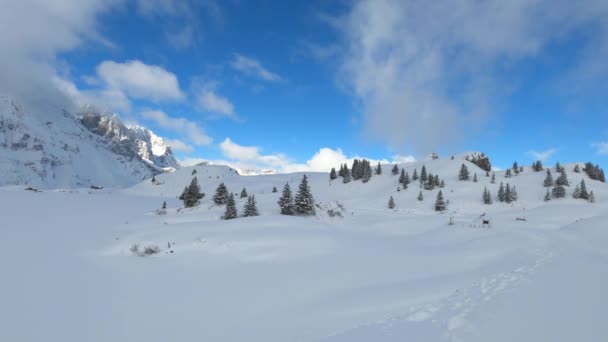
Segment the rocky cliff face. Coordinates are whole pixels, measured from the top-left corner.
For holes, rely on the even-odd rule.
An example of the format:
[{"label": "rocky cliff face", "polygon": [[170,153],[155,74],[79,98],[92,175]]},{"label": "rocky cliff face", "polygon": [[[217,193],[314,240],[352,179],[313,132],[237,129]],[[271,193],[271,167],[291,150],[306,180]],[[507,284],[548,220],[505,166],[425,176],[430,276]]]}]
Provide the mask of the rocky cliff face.
[{"label": "rocky cliff face", "polygon": [[169,147],[149,130],[141,127],[128,128],[116,116],[88,111],[75,115],[59,108],[50,107],[46,110],[32,111],[9,96],[0,96],[0,185],[29,185],[41,188],[76,187],[86,187],[93,185],[112,187],[129,186],[160,172],[174,170],[178,165]]}]

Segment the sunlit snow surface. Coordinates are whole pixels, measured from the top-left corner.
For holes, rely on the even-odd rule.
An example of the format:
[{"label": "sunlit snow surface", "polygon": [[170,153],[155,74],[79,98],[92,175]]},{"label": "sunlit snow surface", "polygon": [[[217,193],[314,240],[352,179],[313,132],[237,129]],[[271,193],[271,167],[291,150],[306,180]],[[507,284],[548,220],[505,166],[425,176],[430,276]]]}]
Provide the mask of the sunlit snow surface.
[{"label": "sunlit snow surface", "polygon": [[[279,215],[277,200],[286,181],[296,190],[302,174],[243,177],[222,166],[198,166],[196,175],[206,195],[199,208],[182,210],[177,197],[192,178],[192,168],[183,168],[126,190],[52,190],[36,193],[14,187],[0,188],[2,245],[0,249],[0,341],[438,341],[603,341],[608,334],[605,315],[608,304],[608,186],[585,177],[588,189],[595,192],[597,204],[571,199],[571,193],[583,175],[572,173],[573,165],[565,165],[571,185],[566,199],[543,202],[545,172],[532,173],[527,166],[525,173],[506,180],[502,172],[497,173],[497,184],[489,184],[484,172],[469,163],[469,171],[478,173],[479,183],[457,181],[457,176],[462,160],[449,158],[403,165],[410,174],[424,163],[429,171],[445,180],[444,196],[450,201],[447,212],[439,214],[432,210],[437,190],[423,192],[425,199],[419,203],[417,182],[397,193],[398,179],[386,165],[382,176],[373,176],[369,183],[329,181],[327,174],[309,174],[312,191],[321,207],[338,210],[344,217],[332,217],[319,208],[315,217],[288,217]],[[243,187],[257,198],[261,216],[222,221],[223,208],[213,205],[211,197],[219,182],[225,182],[231,192],[239,193]],[[520,200],[511,205],[497,203],[489,207],[480,203],[485,185],[495,197],[500,181],[516,184]],[[133,243],[160,245],[162,254],[148,257],[133,257],[129,250]],[[492,221],[492,229],[479,228],[482,213]],[[166,199],[168,207],[166,216],[154,213]],[[397,209],[387,210],[388,197],[393,195]],[[240,213],[245,200],[236,197]],[[455,224],[447,225],[452,216]]]}]

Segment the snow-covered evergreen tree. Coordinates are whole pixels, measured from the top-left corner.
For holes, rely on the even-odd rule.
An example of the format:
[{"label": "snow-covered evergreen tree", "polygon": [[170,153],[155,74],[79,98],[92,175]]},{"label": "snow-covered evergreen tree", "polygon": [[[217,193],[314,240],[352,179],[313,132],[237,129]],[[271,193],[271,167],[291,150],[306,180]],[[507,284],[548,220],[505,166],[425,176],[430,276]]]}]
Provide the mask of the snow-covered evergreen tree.
[{"label": "snow-covered evergreen tree", "polygon": [[420,177],[421,181],[421,183],[423,183],[427,181],[427,173],[425,165],[423,165],[421,171]]},{"label": "snow-covered evergreen tree", "polygon": [[277,186],[273,186],[272,193],[277,193],[278,191],[276,187]]},{"label": "snow-covered evergreen tree", "polygon": [[589,194],[588,201],[591,203],[595,203],[595,196],[593,191],[590,191]]},{"label": "snow-covered evergreen tree", "polygon": [[403,184],[404,183],[405,175],[405,171],[402,167],[401,171],[400,176],[398,180],[400,184]]},{"label": "snow-covered evergreen tree", "polygon": [[498,198],[499,202],[505,202],[506,198],[505,195],[505,188],[503,183],[501,182],[499,187],[498,194]]},{"label": "snow-covered evergreen tree", "polygon": [[310,215],[315,214],[314,198],[311,192],[310,188],[308,184],[308,180],[306,175],[304,175],[299,186],[298,192],[295,196],[294,204],[294,208],[296,213],[302,215]]},{"label": "snow-covered evergreen tree", "polygon": [[395,164],[392,169],[392,175],[396,175],[399,174],[399,169],[397,165]]},{"label": "snow-covered evergreen tree", "polygon": [[390,196],[388,204],[388,208],[390,209],[394,209],[395,207],[395,205],[394,200],[392,196]]},{"label": "snow-covered evergreen tree", "polygon": [[229,194],[228,194],[225,201],[226,207],[225,212],[223,218],[224,220],[228,220],[232,219],[237,218],[238,214],[233,194],[231,193]]},{"label": "snow-covered evergreen tree", "polygon": [[512,192],[509,183],[507,183],[506,186],[505,193],[504,198],[505,196],[505,202],[507,203],[511,203],[512,201]]},{"label": "snow-covered evergreen tree", "polygon": [[166,209],[167,207],[166,201],[163,201],[162,209]]},{"label": "snow-covered evergreen tree", "polygon": [[380,162],[378,162],[376,169],[376,175],[380,175],[382,174],[382,170]]},{"label": "snow-covered evergreen tree", "polygon": [[204,197],[204,193],[201,193],[199,184],[198,183],[197,177],[194,177],[191,182],[189,186],[186,188],[185,193],[183,197],[184,207],[193,207],[199,204],[201,199]]},{"label": "snow-covered evergreen tree", "polygon": [[337,176],[335,168],[332,168],[330,172],[330,180],[333,180],[337,178]]},{"label": "snow-covered evergreen tree", "polygon": [[444,180],[441,180],[439,187],[442,188],[446,187],[445,186],[445,184]]},{"label": "snow-covered evergreen tree", "polygon": [[484,204],[491,205],[492,203],[492,199],[490,191],[486,188],[484,188],[483,197],[482,196],[483,202]]},{"label": "snow-covered evergreen tree", "polygon": [[156,180],[154,175],[151,180],[152,183],[156,183]]},{"label": "snow-covered evergreen tree", "polygon": [[294,213],[294,200],[292,194],[291,189],[288,183],[286,183],[282,191],[282,196],[278,199],[278,204],[280,208],[280,213],[283,215],[293,215]]},{"label": "snow-covered evergreen tree", "polygon": [[486,177],[490,177],[489,171],[486,171],[485,176]]},{"label": "snow-covered evergreen tree", "polygon": [[587,191],[585,181],[583,180],[581,180],[580,187],[580,198],[582,199],[586,199],[586,201],[589,197],[589,195]]},{"label": "snow-covered evergreen tree", "polygon": [[544,170],[542,163],[539,159],[538,161],[537,160],[533,165],[533,169],[535,172],[539,172]]},{"label": "snow-covered evergreen tree", "polygon": [[181,194],[178,198],[178,199],[183,201],[183,199],[184,201],[187,194],[188,190],[188,186],[186,186]]},{"label": "snow-covered evergreen tree", "polygon": [[245,188],[243,188],[240,194],[240,198],[244,198],[248,197],[248,196],[247,192]]},{"label": "snow-covered evergreen tree", "polygon": [[416,181],[417,179],[418,181],[419,177],[417,173],[417,169],[415,169],[412,176],[412,180]]},{"label": "snow-covered evergreen tree", "polygon": [[248,197],[247,201],[244,207],[244,216],[247,217],[255,216],[259,216],[259,213],[257,207],[257,203],[253,194],[252,196]]},{"label": "snow-covered evergreen tree", "polygon": [[421,190],[417,198],[418,201],[423,201],[424,197],[423,198],[423,194]]},{"label": "snow-covered evergreen tree", "polygon": [[435,205],[435,210],[440,212],[446,210],[446,203],[443,196],[442,191],[440,190],[437,195]]},{"label": "snow-covered evergreen tree", "polygon": [[573,198],[578,199],[579,199],[581,195],[580,187],[581,186],[577,184],[574,191],[573,192]]},{"label": "snow-covered evergreen tree", "polygon": [[469,180],[470,176],[469,177],[469,172],[467,166],[463,163],[459,172],[458,178],[460,181],[464,181]]},{"label": "snow-covered evergreen tree", "polygon": [[220,205],[226,204],[228,197],[228,192],[227,188],[223,182],[217,187],[217,188],[213,198],[215,204]]},{"label": "snow-covered evergreen tree", "polygon": [[556,172],[560,173],[564,171],[564,169],[559,162],[556,162],[556,167],[555,165]]},{"label": "snow-covered evergreen tree", "polygon": [[344,171],[343,178],[343,183],[345,184],[350,182],[351,180],[351,174],[349,170],[348,169],[347,165],[345,163],[343,173]]},{"label": "snow-covered evergreen tree", "polygon": [[492,175],[490,183],[493,184],[497,183],[496,182],[495,176],[495,172],[493,172]]},{"label": "snow-covered evergreen tree", "polygon": [[410,181],[409,172],[406,172],[402,183],[402,184],[406,185],[405,189],[406,188],[408,187],[406,186],[410,184]]},{"label": "snow-covered evergreen tree", "polygon": [[473,182],[476,182],[474,183],[478,182],[477,174],[475,173],[474,172]]},{"label": "snow-covered evergreen tree", "polygon": [[361,178],[363,183],[367,183],[371,178],[372,176],[372,172],[371,165],[369,161],[364,159],[362,163],[362,165],[363,173]]},{"label": "snow-covered evergreen tree", "polygon": [[556,181],[555,184],[559,186],[559,185],[564,186],[569,186],[569,183],[565,169],[564,170],[562,166],[562,171]]},{"label": "snow-covered evergreen tree", "polygon": [[515,186],[514,185],[511,189],[511,201],[514,202],[518,200],[518,194]]},{"label": "snow-covered evergreen tree", "polygon": [[512,169],[513,171],[516,175],[519,174],[519,167],[517,162],[516,160],[513,164]]},{"label": "snow-covered evergreen tree", "polygon": [[550,187],[554,185],[553,178],[551,172],[551,171],[548,167],[546,171],[547,173],[547,174],[543,184],[546,187]]},{"label": "snow-covered evergreen tree", "polygon": [[576,164],[573,170],[573,172],[578,173],[580,173],[580,168],[578,164]]},{"label": "snow-covered evergreen tree", "polygon": [[545,196],[544,199],[545,202],[547,202],[551,200],[551,194],[549,189],[548,188]]},{"label": "snow-covered evergreen tree", "polygon": [[512,175],[511,170],[512,169],[506,169],[505,172],[505,178],[511,178]]},{"label": "snow-covered evergreen tree", "polygon": [[552,192],[552,197],[555,198],[564,198],[566,195],[566,190],[563,185],[558,182],[557,182],[555,187],[553,187]]}]

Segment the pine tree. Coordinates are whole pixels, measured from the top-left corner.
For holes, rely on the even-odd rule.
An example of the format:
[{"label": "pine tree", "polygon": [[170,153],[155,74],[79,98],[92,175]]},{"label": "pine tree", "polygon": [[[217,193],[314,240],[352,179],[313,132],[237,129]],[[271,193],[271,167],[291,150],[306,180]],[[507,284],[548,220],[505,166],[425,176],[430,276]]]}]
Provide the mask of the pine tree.
[{"label": "pine tree", "polygon": [[573,172],[578,173],[580,173],[580,168],[578,164],[576,164],[573,170]]},{"label": "pine tree", "polygon": [[547,202],[551,200],[551,195],[549,190],[548,188],[545,196],[544,199],[545,202]]},{"label": "pine tree", "polygon": [[399,183],[403,184],[404,183],[405,175],[405,170],[403,169],[401,169],[401,171],[399,179],[398,178]]},{"label": "pine tree", "polygon": [[330,180],[333,180],[337,178],[337,176],[335,168],[332,168],[330,172]]},{"label": "pine tree", "polygon": [[412,180],[416,181],[417,179],[418,181],[419,177],[417,173],[417,169],[415,169],[413,173]]},{"label": "pine tree", "polygon": [[351,176],[354,181],[358,180],[360,178],[359,175],[359,161],[358,159],[354,159],[353,162],[352,167],[351,165],[352,172]]},{"label": "pine tree", "polygon": [[366,183],[371,179],[372,175],[372,171],[370,163],[368,160],[363,160],[362,165],[363,171],[362,178],[362,182],[365,183]]},{"label": "pine tree", "polygon": [[458,177],[460,181],[464,181],[469,180],[469,172],[467,166],[463,163],[459,172],[459,176]]},{"label": "pine tree", "polygon": [[230,193],[226,198],[225,202],[226,206],[225,212],[223,218],[224,220],[228,220],[237,218],[238,215],[235,202],[234,197],[232,193]]},{"label": "pine tree", "polygon": [[544,170],[542,163],[539,159],[537,162],[533,164],[533,169],[535,172],[539,172]]},{"label": "pine tree", "polygon": [[589,198],[589,194],[588,194],[584,180],[581,180],[580,187],[580,198],[583,199],[587,199]]},{"label": "pine tree", "polygon": [[278,191],[276,187],[277,186],[273,186],[272,193],[277,193]]},{"label": "pine tree", "polygon": [[396,175],[399,174],[399,169],[397,165],[395,164],[392,169],[392,175]]},{"label": "pine tree", "polygon": [[427,173],[426,168],[423,164],[421,171],[420,178],[422,183],[426,182],[427,180]]},{"label": "pine tree", "polygon": [[443,197],[442,191],[440,190],[437,195],[436,201],[435,204],[435,210],[440,212],[446,210],[446,204]]},{"label": "pine tree", "polygon": [[490,183],[493,184],[497,183],[496,182],[495,176],[495,172],[493,172],[492,175]]},{"label": "pine tree", "polygon": [[516,190],[516,188],[514,185],[511,189],[511,201],[514,202],[518,200],[518,194]]},{"label": "pine tree", "polygon": [[281,214],[284,215],[293,215],[294,213],[294,202],[292,194],[291,189],[288,183],[286,183],[283,189],[282,194],[278,202],[278,204],[281,210]]},{"label": "pine tree", "polygon": [[564,169],[559,162],[556,162],[556,167],[555,165],[556,172],[560,173],[564,171]]},{"label": "pine tree", "polygon": [[247,192],[245,188],[243,188],[240,194],[240,198],[244,198],[248,197],[248,196]]},{"label": "pine tree", "polygon": [[501,182],[499,187],[498,194],[498,200],[501,202],[505,202],[506,199],[505,194],[505,189],[503,183]]},{"label": "pine tree", "polygon": [[300,184],[298,192],[295,197],[294,208],[296,213],[302,215],[310,215],[315,214],[314,198],[311,192],[308,184],[308,180],[306,175],[304,175]]},{"label": "pine tree", "polygon": [[552,196],[555,198],[564,198],[566,195],[566,191],[564,187],[561,183],[557,182],[555,187],[552,190]]},{"label": "pine tree", "polygon": [[433,179],[434,185],[435,186],[440,186],[439,176],[437,175],[435,175]]},{"label": "pine tree", "polygon": [[164,201],[162,207],[162,209],[166,209],[167,207],[166,201]]},{"label": "pine tree", "polygon": [[196,168],[195,170],[194,168],[191,173],[191,175],[195,175],[197,172]]},{"label": "pine tree", "polygon": [[445,184],[444,180],[441,180],[439,187],[442,188],[446,187],[445,186]]},{"label": "pine tree", "polygon": [[183,201],[183,199],[184,201],[188,191],[188,187],[186,186],[183,191],[181,195],[178,198],[178,199]]},{"label": "pine tree", "polygon": [[228,191],[224,183],[221,183],[216,190],[216,191],[213,198],[215,204],[220,205],[226,204],[228,197]]},{"label": "pine tree", "polygon": [[545,187],[550,187],[554,185],[553,179],[552,176],[550,169],[548,169],[546,170],[547,174],[546,177],[543,184],[544,184]]},{"label": "pine tree", "polygon": [[505,172],[505,178],[511,178],[512,175],[511,170],[512,169],[507,169]]},{"label": "pine tree", "polygon": [[519,172],[519,167],[517,162],[516,160],[513,164],[512,168],[513,172],[517,175]]},{"label": "pine tree", "polygon": [[419,202],[420,201],[423,201],[424,197],[423,198],[423,194],[421,190],[417,198]]},{"label": "pine tree", "polygon": [[492,199],[490,191],[486,188],[484,188],[483,197],[483,203],[487,205],[491,205],[492,203]]},{"label": "pine tree", "polygon": [[189,186],[185,189],[185,193],[183,196],[184,207],[193,207],[199,204],[201,199],[204,197],[204,194],[200,192],[200,187],[198,183],[197,177],[194,177],[191,182]]},{"label": "pine tree", "polygon": [[344,168],[343,183],[345,184],[350,182],[351,180],[351,174],[349,170],[348,169],[347,165],[345,163]]},{"label": "pine tree", "polygon": [[378,164],[376,168],[376,175],[381,175],[382,173],[382,169],[379,161]]},{"label": "pine tree", "polygon": [[486,171],[485,176],[486,177],[490,177],[489,171]]},{"label": "pine tree", "polygon": [[562,171],[560,175],[557,179],[556,181],[556,185],[567,186],[569,186],[569,183],[565,169],[562,166]]},{"label": "pine tree", "polygon": [[152,183],[155,183],[156,181],[155,176],[153,176],[151,180]]},{"label": "pine tree", "polygon": [[509,183],[507,183],[504,198],[505,196],[505,202],[507,203],[511,203],[512,201],[512,191],[510,187]]},{"label": "pine tree", "polygon": [[578,185],[577,184],[573,193],[573,198],[578,199],[582,196],[581,195],[580,186]]},{"label": "pine tree", "polygon": [[388,208],[390,209],[394,209],[395,207],[395,205],[394,200],[392,196],[390,196],[388,204]]},{"label": "pine tree", "polygon": [[247,201],[244,207],[244,216],[247,217],[255,216],[259,216],[259,212],[258,212],[256,200],[254,195],[248,197]]},{"label": "pine tree", "polygon": [[478,182],[477,174],[475,172],[474,175],[473,182],[476,182],[474,183]]},{"label": "pine tree", "polygon": [[409,186],[410,182],[409,172],[406,172],[404,179],[402,183],[405,185],[406,185],[405,187],[406,189],[408,184]]},{"label": "pine tree", "polygon": [[591,203],[595,203],[595,197],[593,191],[590,191],[589,194],[588,201]]}]

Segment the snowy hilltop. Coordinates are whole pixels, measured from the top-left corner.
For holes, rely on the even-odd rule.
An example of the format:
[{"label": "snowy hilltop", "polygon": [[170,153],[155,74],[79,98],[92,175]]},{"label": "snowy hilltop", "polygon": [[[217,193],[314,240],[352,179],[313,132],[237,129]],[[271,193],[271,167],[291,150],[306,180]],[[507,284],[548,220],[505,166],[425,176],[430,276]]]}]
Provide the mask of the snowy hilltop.
[{"label": "snowy hilltop", "polygon": [[150,130],[140,127],[126,127],[116,115],[97,112],[87,108],[78,113],[70,113],[64,109],[49,107],[48,110],[31,112],[26,106],[19,103],[10,97],[2,96],[0,100],[0,171],[3,175],[0,179],[0,185],[28,185],[41,188],[104,186],[129,186],[161,172],[174,170],[179,167],[170,148]]}]

